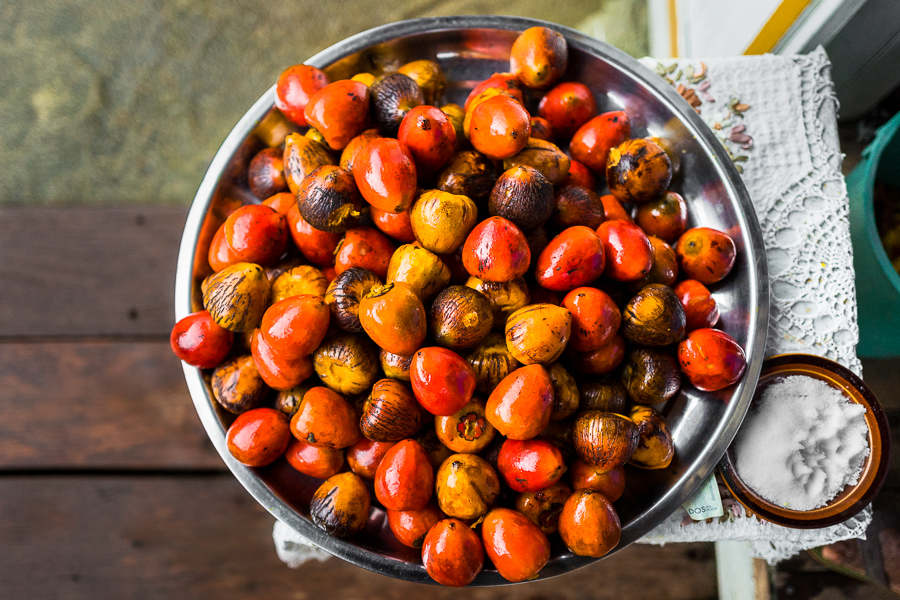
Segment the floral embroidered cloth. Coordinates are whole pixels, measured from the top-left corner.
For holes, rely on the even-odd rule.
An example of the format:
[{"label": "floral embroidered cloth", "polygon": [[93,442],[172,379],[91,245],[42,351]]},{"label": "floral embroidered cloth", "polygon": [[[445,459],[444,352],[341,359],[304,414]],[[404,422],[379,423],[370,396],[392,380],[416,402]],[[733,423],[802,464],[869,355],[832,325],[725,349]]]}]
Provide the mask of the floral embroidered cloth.
[{"label": "floral embroidered cloth", "polygon": [[[767,356],[788,352],[801,352],[826,356],[861,374],[861,366],[854,350],[858,337],[855,290],[848,217],[849,201],[840,168],[842,159],[837,137],[836,116],[837,108],[827,55],[820,49],[806,56],[783,57],[770,55],[702,60],[669,60],[643,59],[643,63],[668,80],[712,128],[735,162],[753,201],[764,235],[770,276],[771,298]],[[844,524],[817,530],[788,529],[748,516],[720,485],[726,515],[720,518],[694,522],[682,508],[639,542],[661,544],[672,542],[737,540],[751,542],[754,554],[774,563],[804,549],[864,535],[872,516],[869,508]],[[294,567],[313,559],[324,560],[328,555],[312,546],[287,526],[277,522],[273,534],[279,558]]]}]

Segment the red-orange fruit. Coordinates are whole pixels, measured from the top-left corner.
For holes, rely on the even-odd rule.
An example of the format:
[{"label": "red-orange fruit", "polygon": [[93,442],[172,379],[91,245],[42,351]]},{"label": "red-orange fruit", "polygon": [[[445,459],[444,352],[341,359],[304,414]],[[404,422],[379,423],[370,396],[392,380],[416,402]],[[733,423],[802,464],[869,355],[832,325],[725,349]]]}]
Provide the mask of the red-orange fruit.
[{"label": "red-orange fruit", "polygon": [[288,214],[293,207],[296,206],[296,200],[294,196],[291,192],[280,192],[272,195],[262,202],[263,205],[268,206],[285,216],[287,218]]},{"label": "red-orange fruit", "polygon": [[731,336],[724,332],[714,329],[704,328],[692,331],[678,346],[678,357],[681,368],[693,386],[703,391],[716,391],[732,385],[741,379],[746,367],[746,359],[743,349]]},{"label": "red-orange fruit", "polygon": [[328,78],[321,70],[307,65],[299,64],[290,67],[280,74],[276,86],[275,105],[285,116],[289,120],[302,127],[308,126],[304,111],[310,97],[328,84]]},{"label": "red-orange fruit", "polygon": [[422,105],[412,109],[402,120],[398,133],[398,140],[407,148],[414,158],[417,169],[427,173],[435,173],[448,163],[455,153],[457,140],[453,125],[447,115],[435,106]]},{"label": "red-orange fruit", "polygon": [[374,481],[377,469],[387,451],[396,444],[393,442],[375,442],[364,437],[345,450],[346,457],[348,465],[354,473],[367,480]]},{"label": "red-orange fruit", "polygon": [[353,169],[357,157],[362,149],[375,139],[382,137],[377,129],[372,128],[364,131],[352,139],[342,151],[339,163],[340,167],[353,173]]},{"label": "red-orange fruit", "polygon": [[386,511],[389,527],[394,535],[403,545],[413,548],[421,548],[429,530],[440,521],[446,518],[439,508],[436,502],[432,501],[422,509],[407,511]]},{"label": "red-orange fruit", "polygon": [[437,523],[426,535],[422,547],[422,561],[429,575],[439,584],[452,587],[463,587],[471,583],[483,569],[484,551],[480,537],[467,525],[458,519],[446,519]]},{"label": "red-orange fruit", "polygon": [[559,80],[568,67],[568,48],[566,40],[559,32],[545,27],[538,26],[529,28],[519,35],[514,42],[510,51],[510,69],[525,86],[532,88],[546,88]]},{"label": "red-orange fruit", "polygon": [[645,277],[649,272],[652,266],[652,247],[646,234],[635,224],[616,219],[604,222],[597,230],[598,236],[602,239],[604,247],[606,260],[606,266],[603,274],[616,281],[634,281]]},{"label": "red-orange fruit", "polygon": [[675,249],[681,271],[685,278],[694,279],[706,285],[718,282],[726,277],[734,266],[736,254],[736,247],[731,237],[720,231],[705,227],[697,227],[688,230],[678,238]]},{"label": "red-orange fruit", "polygon": [[472,112],[470,131],[470,141],[475,149],[492,159],[503,160],[516,154],[525,147],[530,136],[530,116],[520,103],[505,95],[497,95],[480,103]]},{"label": "red-orange fruit", "polygon": [[365,200],[373,207],[393,213],[399,213],[408,209],[415,197],[417,181],[416,164],[409,149],[395,138],[376,138],[371,141],[358,152],[353,164],[353,175],[360,192]]},{"label": "red-orange fruit", "polygon": [[371,207],[371,213],[372,219],[375,225],[381,232],[402,243],[410,243],[415,241],[415,235],[412,228],[409,210],[398,213],[394,213]]},{"label": "red-orange fruit", "polygon": [[594,116],[596,111],[596,104],[593,94],[587,86],[578,82],[565,82],[557,85],[547,92],[541,99],[538,106],[538,114],[547,120],[555,132],[562,138],[570,138],[577,130]]},{"label": "red-orange fruit", "polygon": [[419,510],[425,507],[431,498],[434,487],[434,472],[428,454],[415,440],[403,440],[388,450],[376,471],[375,484],[376,497],[386,509],[397,511]]},{"label": "red-orange fruit", "polygon": [[316,128],[324,137],[330,147],[334,150],[341,150],[356,136],[363,131],[368,113],[369,103],[368,87],[361,82],[349,80],[341,80],[327,85],[311,96],[304,110],[304,115],[309,125]]},{"label": "red-orange fruit", "polygon": [[531,253],[526,239],[521,230],[509,221],[501,217],[489,217],[474,227],[468,236],[463,246],[462,255],[463,264],[468,274],[486,281],[501,282],[511,281],[523,275],[528,269],[531,259]]},{"label": "red-orange fruit", "polygon": [[376,229],[369,227],[361,227],[347,230],[334,251],[334,264],[337,275],[352,267],[359,267],[367,269],[377,275],[383,281],[386,277],[390,259],[396,249],[389,239]]},{"label": "red-orange fruit", "polygon": [[223,361],[228,354],[232,346],[234,337],[232,332],[219,326],[212,318],[207,310],[203,310],[191,314],[177,322],[170,335],[170,344],[173,351],[179,359],[193,366],[201,368],[214,368]]},{"label": "red-orange fruit", "polygon": [[600,557],[605,555],[619,543],[621,536],[621,524],[618,516],[610,501],[600,493],[592,490],[583,489],[574,493],[566,502],[560,515],[558,526],[560,535],[567,547],[575,554],[581,556]]},{"label": "red-orange fruit", "polygon": [[611,372],[621,364],[625,356],[625,341],[623,336],[617,332],[612,338],[609,343],[595,350],[584,352],[570,352],[569,356],[574,369],[579,372],[590,375],[601,375]]},{"label": "red-orange fruit", "polygon": [[688,279],[680,282],[674,286],[673,290],[684,308],[686,320],[686,328],[687,332],[703,328],[711,328],[718,322],[720,315],[717,304],[710,292],[701,282],[692,279]]},{"label": "red-orange fruit", "polygon": [[603,242],[593,229],[583,226],[574,226],[566,229],[550,241],[548,245],[540,255],[536,263],[535,276],[541,286],[557,291],[566,291],[592,282],[603,273],[605,263]]},{"label": "red-orange fruit", "polygon": [[515,509],[530,519],[534,524],[538,526],[545,535],[556,533],[559,516],[565,502],[572,492],[568,485],[561,481],[535,492],[523,492],[516,498]]},{"label": "red-orange fruit", "polygon": [[234,212],[228,217],[222,227],[224,239],[231,251],[232,263],[241,262],[250,262],[262,265],[272,264],[283,254],[287,243],[287,221],[284,216],[268,206],[260,205],[245,205]]},{"label": "red-orange fruit", "polygon": [[610,343],[621,325],[621,312],[611,297],[601,290],[591,287],[579,287],[571,291],[563,298],[562,306],[569,310],[572,315],[572,332],[568,346],[579,352],[588,352],[600,349]]},{"label": "red-orange fruit", "polygon": [[322,296],[305,294],[290,297],[275,303],[266,310],[260,326],[261,334],[273,349],[289,358],[297,358],[311,354],[318,347],[328,330],[331,315],[330,310]]},{"label": "red-orange fruit", "polygon": [[564,180],[560,183],[560,188],[567,186],[580,186],[595,192],[597,185],[596,179],[593,173],[587,166],[573,158],[570,161],[570,167],[569,172]]},{"label": "red-orange fruit", "polygon": [[585,123],[576,131],[571,140],[569,149],[572,159],[582,163],[596,173],[605,176],[609,151],[623,142],[631,135],[630,121],[625,111],[612,111],[596,116]]},{"label": "red-orange fruit", "polygon": [[589,489],[600,492],[611,502],[618,500],[623,494],[625,487],[624,467],[620,467],[607,471],[601,471],[579,459],[576,459],[569,464],[568,475],[574,490]]},{"label": "red-orange fruit", "polygon": [[532,116],[530,120],[530,127],[531,125],[530,136],[533,139],[540,139],[545,141],[552,142],[554,138],[554,132],[549,122],[545,119],[541,117]]},{"label": "red-orange fruit", "polygon": [[302,473],[320,479],[326,479],[338,473],[343,465],[344,459],[344,451],[337,449],[318,447],[301,440],[292,437],[284,453],[286,459],[293,468]]},{"label": "red-orange fruit", "polygon": [[520,102],[524,102],[522,92],[519,87],[520,83],[516,76],[511,73],[495,73],[492,76],[478,84],[468,95],[463,107],[465,111],[469,111],[471,102],[489,88],[497,88],[513,96]]},{"label": "red-orange fruit", "polygon": [[276,351],[258,329],[253,331],[251,338],[251,354],[259,375],[268,386],[276,390],[289,390],[297,386],[311,376],[313,372],[313,362],[310,356],[292,354]]},{"label": "red-orange fruit", "polygon": [[303,256],[312,263],[321,267],[326,267],[334,264],[334,251],[341,238],[341,234],[322,231],[313,227],[303,219],[295,203],[288,213],[288,219],[291,237]]},{"label": "red-orange fruit", "polygon": [[454,414],[465,406],[471,399],[475,389],[476,381],[474,372],[468,362],[458,354],[449,349],[438,347],[426,347],[415,352],[410,370],[411,385],[418,402],[431,414],[439,416],[449,416]]},{"label": "red-orange fruit", "polygon": [[552,442],[542,439],[518,440],[508,439],[503,442],[498,457],[498,470],[510,488],[518,492],[535,492],[555,484],[562,476],[566,470],[562,454],[558,447]]},{"label": "red-orange fruit", "polygon": [[638,206],[635,218],[636,223],[643,229],[648,236],[655,236],[670,244],[675,242],[685,231],[687,227],[688,213],[687,204],[682,196],[672,191],[667,191],[657,198]]},{"label": "red-orange fruit", "polygon": [[500,382],[488,398],[485,411],[487,419],[501,435],[513,440],[527,440],[536,436],[549,424],[553,401],[553,383],[543,365],[535,364],[522,367],[511,373]]},{"label": "red-orange fruit", "polygon": [[232,456],[242,464],[252,467],[261,467],[272,463],[282,455],[290,440],[290,430],[287,417],[282,412],[269,408],[256,408],[240,414],[228,429],[226,436],[226,444]]},{"label": "red-orange fruit", "polygon": [[309,390],[304,396],[300,406],[290,422],[291,431],[296,438],[317,446],[340,449],[350,446],[359,440],[361,436],[358,425],[358,417],[353,406],[340,395],[325,387],[316,387]]},{"label": "red-orange fruit", "polygon": [[550,543],[539,527],[519,512],[506,508],[495,508],[486,515],[482,523],[482,538],[487,555],[502,576],[509,581],[518,582],[536,578],[539,572],[550,559]]},{"label": "red-orange fruit", "polygon": [[381,286],[376,286],[360,301],[359,310],[360,323],[367,334],[379,347],[393,354],[409,356],[419,349],[427,334],[427,314],[421,301],[411,286],[402,282],[394,282]]},{"label": "red-orange fruit", "polygon": [[610,194],[601,195],[601,201],[604,207],[605,217],[607,221],[618,219],[633,223],[632,217],[620,201]]},{"label": "red-orange fruit", "polygon": [[643,278],[630,283],[630,289],[637,291],[651,284],[661,284],[670,287],[674,286],[678,278],[678,265],[676,253],[670,245],[655,236],[648,236],[651,245],[652,261],[651,268]]}]

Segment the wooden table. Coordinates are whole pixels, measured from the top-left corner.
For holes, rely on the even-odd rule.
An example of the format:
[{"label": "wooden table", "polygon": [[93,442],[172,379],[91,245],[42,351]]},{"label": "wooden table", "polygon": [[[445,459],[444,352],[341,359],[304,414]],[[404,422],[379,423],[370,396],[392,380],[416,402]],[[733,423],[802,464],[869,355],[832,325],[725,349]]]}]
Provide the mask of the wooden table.
[{"label": "wooden table", "polygon": [[[84,598],[217,598],[407,598],[422,592],[434,598],[458,597],[459,592],[394,581],[334,559],[291,570],[277,560],[271,538],[272,519],[229,473],[207,439],[190,400],[179,363],[169,349],[168,336],[173,323],[174,267],[187,210],[181,207],[0,209],[0,478],[0,599]],[[564,577],[530,584],[526,587],[468,590],[467,597],[479,599],[526,595],[531,598],[711,598],[717,594],[712,544],[672,544],[664,548],[636,544],[600,563]]]}]

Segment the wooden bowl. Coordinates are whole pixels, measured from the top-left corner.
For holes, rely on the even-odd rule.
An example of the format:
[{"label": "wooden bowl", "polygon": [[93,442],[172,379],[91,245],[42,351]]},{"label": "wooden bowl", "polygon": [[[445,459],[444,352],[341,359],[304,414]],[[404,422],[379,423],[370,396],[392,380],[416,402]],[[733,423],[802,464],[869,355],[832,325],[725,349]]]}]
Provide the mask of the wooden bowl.
[{"label": "wooden bowl", "polygon": [[822,528],[843,522],[860,512],[876,496],[887,476],[890,457],[890,434],[886,415],[874,394],[859,377],[838,363],[818,356],[803,354],[784,354],[766,359],[748,415],[766,386],[783,377],[794,375],[813,377],[841,391],[849,401],[864,406],[870,452],[863,465],[859,480],[855,485],[848,485],[833,499],[823,507],[806,511],[800,511],[784,508],[761,497],[744,483],[737,472],[733,443],[727,450],[719,467],[724,482],[733,495],[747,510],[770,522],[787,527],[807,529]]}]

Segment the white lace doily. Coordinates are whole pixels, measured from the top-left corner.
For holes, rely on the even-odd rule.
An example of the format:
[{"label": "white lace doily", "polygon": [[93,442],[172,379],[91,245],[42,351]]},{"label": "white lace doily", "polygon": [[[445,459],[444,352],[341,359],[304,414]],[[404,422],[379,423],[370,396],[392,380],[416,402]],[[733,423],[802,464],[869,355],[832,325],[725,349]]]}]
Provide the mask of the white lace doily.
[{"label": "white lace doily", "polygon": [[[827,356],[861,375],[861,366],[854,350],[858,339],[855,290],[848,216],[849,202],[840,169],[842,158],[838,143],[836,121],[837,104],[830,75],[830,63],[822,49],[805,56],[786,57],[770,56],[658,62],[647,58],[643,62],[671,81],[705,119],[734,156],[759,218],[767,251],[771,291],[770,320],[766,355],[800,352]],[[693,541],[750,541],[754,554],[773,563],[805,549],[848,538],[863,537],[872,515],[869,508],[843,524],[819,530],[788,529],[746,515],[737,503],[725,499],[726,517],[693,523],[681,509],[639,542],[658,544]],[[279,558],[293,567],[325,555],[288,527],[277,522],[273,534]]]}]

